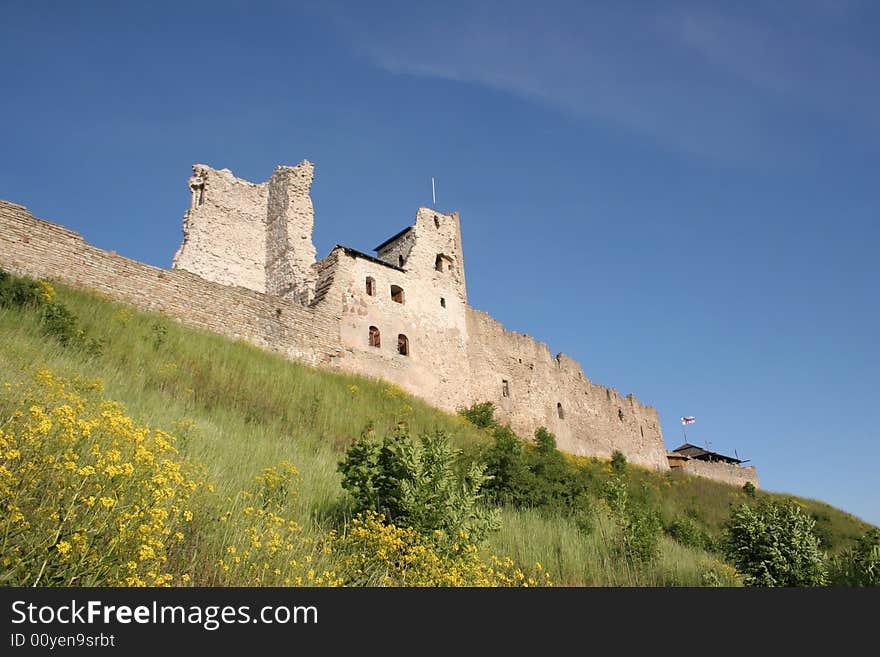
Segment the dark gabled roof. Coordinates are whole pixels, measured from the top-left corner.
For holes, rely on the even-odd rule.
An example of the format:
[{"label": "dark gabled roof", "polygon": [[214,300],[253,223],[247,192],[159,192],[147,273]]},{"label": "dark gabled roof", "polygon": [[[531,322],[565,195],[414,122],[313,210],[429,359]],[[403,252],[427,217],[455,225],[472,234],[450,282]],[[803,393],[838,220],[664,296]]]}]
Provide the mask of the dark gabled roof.
[{"label": "dark gabled roof", "polygon": [[732,463],[742,463],[743,460],[707,450],[698,446],[686,443],[672,451],[692,458],[700,459],[721,460]]},{"label": "dark gabled roof", "polygon": [[340,248],[348,255],[359,258],[362,258],[375,263],[398,271],[405,272],[404,268],[397,266],[347,246],[337,244],[334,248]]},{"label": "dark gabled roof", "polygon": [[380,249],[401,237],[413,229],[413,226],[408,226],[396,234],[389,238],[373,249],[373,250],[378,252]]}]

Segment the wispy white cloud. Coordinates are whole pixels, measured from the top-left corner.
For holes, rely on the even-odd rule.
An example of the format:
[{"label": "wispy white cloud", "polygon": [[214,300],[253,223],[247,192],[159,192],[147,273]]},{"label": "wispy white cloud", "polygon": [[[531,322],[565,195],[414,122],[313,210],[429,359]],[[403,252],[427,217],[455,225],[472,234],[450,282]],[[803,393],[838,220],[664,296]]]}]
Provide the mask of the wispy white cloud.
[{"label": "wispy white cloud", "polygon": [[734,13],[723,3],[713,7],[683,3],[652,9],[620,3],[567,3],[548,8],[531,4],[516,7],[507,2],[457,5],[446,3],[427,11],[403,4],[386,11],[336,10],[332,16],[354,47],[375,65],[390,72],[479,84],[533,100],[576,117],[615,124],[678,150],[727,161],[755,162],[803,156],[791,141],[792,124],[802,127],[829,120],[874,140],[880,108],[880,58],[851,35],[846,26],[860,10],[857,3],[781,2],[762,16]]}]

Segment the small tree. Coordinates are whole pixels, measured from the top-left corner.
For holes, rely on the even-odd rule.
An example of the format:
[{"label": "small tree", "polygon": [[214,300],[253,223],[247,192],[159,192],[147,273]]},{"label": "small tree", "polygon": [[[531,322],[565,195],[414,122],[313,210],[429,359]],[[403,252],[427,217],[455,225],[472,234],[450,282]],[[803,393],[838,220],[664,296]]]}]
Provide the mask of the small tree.
[{"label": "small tree", "polygon": [[792,503],[764,500],[756,506],[742,505],[733,510],[725,529],[724,550],[739,571],[745,575],[745,584],[752,586],[783,587],[802,586],[820,586],[825,584],[827,579],[825,562],[819,547],[819,541],[813,531],[816,522]]},{"label": "small tree", "polygon": [[537,449],[539,453],[546,454],[552,453],[556,451],[556,442],[555,435],[545,427],[542,426],[535,430],[535,441]]},{"label": "small tree", "polygon": [[612,468],[615,472],[620,473],[625,472],[627,460],[625,455],[619,450],[615,450],[612,455],[611,462]]},{"label": "small tree", "polygon": [[756,494],[757,490],[753,483],[748,481],[743,485],[742,489],[746,495],[752,498],[756,498]]}]

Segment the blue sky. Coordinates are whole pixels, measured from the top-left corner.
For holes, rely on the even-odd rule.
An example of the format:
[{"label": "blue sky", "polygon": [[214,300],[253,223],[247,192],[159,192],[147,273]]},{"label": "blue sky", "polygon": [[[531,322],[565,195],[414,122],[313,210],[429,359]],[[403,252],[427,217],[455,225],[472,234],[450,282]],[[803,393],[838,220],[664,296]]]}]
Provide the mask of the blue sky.
[{"label": "blue sky", "polygon": [[431,201],[430,177],[437,177],[438,208],[461,212],[470,304],[578,359],[591,379],[657,406],[669,449],[681,443],[680,415],[695,415],[689,439],[754,461],[764,488],[819,498],[880,525],[878,392],[880,145],[880,10],[875,3],[805,0],[758,3],[565,3],[272,3],[26,3],[1,1],[0,196],[82,233],[92,244],[167,268],[179,243],[191,164],[202,162],[254,181],[266,180],[276,164],[315,161],[316,248],[323,257],[337,241],[366,251],[413,221],[416,208]]}]

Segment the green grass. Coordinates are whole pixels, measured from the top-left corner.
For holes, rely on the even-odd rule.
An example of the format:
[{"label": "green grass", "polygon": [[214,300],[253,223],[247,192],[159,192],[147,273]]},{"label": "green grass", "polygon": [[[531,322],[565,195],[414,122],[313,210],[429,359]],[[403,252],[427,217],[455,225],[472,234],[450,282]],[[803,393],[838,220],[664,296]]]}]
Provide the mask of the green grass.
[{"label": "green grass", "polygon": [[[339,526],[348,509],[336,467],[344,448],[369,426],[381,435],[405,422],[413,434],[441,428],[468,453],[475,453],[489,442],[487,435],[458,416],[442,412],[384,382],[304,366],[238,341],[191,329],[161,315],[135,311],[100,295],[57,285],[58,299],[76,315],[88,336],[105,341],[101,355],[89,355],[82,349],[63,347],[43,330],[35,311],[0,307],[0,384],[28,379],[39,369],[48,368],[61,375],[102,378],[106,397],[123,403],[131,415],[149,425],[161,427],[178,436],[183,454],[205,464],[221,495],[231,497],[250,485],[257,473],[287,458],[301,473],[297,510],[301,524],[316,535]],[[503,509],[503,528],[490,538],[490,549],[524,563],[540,562],[557,583],[571,585],[699,585],[715,555],[662,538],[659,559],[646,570],[618,559],[611,547],[611,521],[600,512],[592,532],[583,533],[570,518],[544,511]],[[688,514],[708,535],[717,536],[732,504],[748,499],[740,489],[700,478],[655,473],[628,466],[631,492],[659,509],[665,525]],[[840,550],[866,531],[869,526],[852,516],[816,500],[793,498],[817,519],[819,533],[833,552]],[[600,483],[611,475],[607,462],[579,458]]]}]

